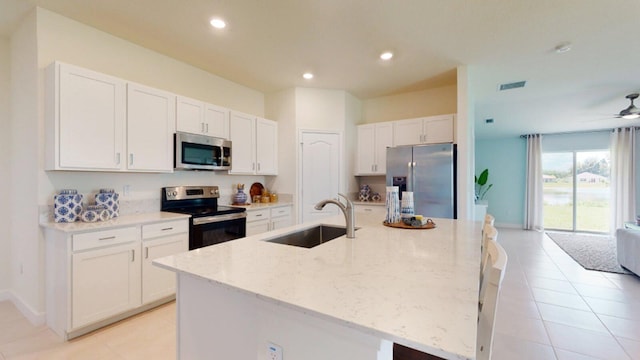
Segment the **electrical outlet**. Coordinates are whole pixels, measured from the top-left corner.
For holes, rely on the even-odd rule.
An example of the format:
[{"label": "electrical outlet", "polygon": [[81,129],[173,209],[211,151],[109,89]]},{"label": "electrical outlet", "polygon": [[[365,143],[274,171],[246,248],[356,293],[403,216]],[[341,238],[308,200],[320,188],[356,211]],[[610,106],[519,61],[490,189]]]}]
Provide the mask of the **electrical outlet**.
[{"label": "electrical outlet", "polygon": [[123,188],[123,196],[129,196],[130,194],[131,186],[129,185],[124,185]]},{"label": "electrical outlet", "polygon": [[281,346],[271,343],[270,341],[267,345],[267,359],[270,360],[283,360],[283,351]]}]

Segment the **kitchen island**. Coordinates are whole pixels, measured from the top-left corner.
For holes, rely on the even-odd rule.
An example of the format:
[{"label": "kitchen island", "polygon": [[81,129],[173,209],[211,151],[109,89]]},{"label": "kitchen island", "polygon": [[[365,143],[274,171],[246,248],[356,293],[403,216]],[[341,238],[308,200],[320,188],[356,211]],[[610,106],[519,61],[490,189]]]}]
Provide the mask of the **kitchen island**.
[{"label": "kitchen island", "polygon": [[[176,272],[178,277],[177,306],[178,359],[210,358],[215,359],[267,359],[267,348],[273,344],[280,347],[286,360],[302,359],[391,359],[392,344],[396,343],[447,359],[474,359],[476,343],[478,283],[481,222],[434,218],[437,228],[426,230],[400,229],[385,227],[377,216],[356,214],[356,239],[340,237],[310,249],[272,243],[265,240],[311,226],[307,223],[155,260],[154,264]],[[344,216],[325,219],[320,223],[344,225]]]}]

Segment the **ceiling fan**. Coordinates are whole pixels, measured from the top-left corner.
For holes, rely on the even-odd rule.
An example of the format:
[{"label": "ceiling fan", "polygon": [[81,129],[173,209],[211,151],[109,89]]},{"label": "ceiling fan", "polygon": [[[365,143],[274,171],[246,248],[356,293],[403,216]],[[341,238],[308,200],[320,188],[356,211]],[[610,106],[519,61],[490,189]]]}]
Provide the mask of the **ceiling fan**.
[{"label": "ceiling fan", "polygon": [[628,95],[625,97],[631,101],[630,105],[626,108],[620,111],[619,115],[616,117],[620,117],[626,119],[636,119],[640,117],[640,109],[635,106],[634,104],[634,100],[639,97],[639,93],[633,93]]}]

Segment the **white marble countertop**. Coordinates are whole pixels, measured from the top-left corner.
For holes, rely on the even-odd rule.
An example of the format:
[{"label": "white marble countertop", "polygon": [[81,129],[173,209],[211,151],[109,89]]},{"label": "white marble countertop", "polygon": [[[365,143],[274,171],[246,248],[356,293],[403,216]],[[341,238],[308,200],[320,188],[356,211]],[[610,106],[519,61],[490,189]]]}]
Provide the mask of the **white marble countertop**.
[{"label": "white marble countertop", "polygon": [[[341,237],[310,249],[272,243],[263,240],[308,227],[312,224],[303,224],[155,260],[155,264],[173,271],[244,291],[264,300],[372,334],[388,340],[445,358],[475,359],[481,222],[434,218],[437,228],[428,230],[398,229],[382,226],[382,220],[375,216],[360,216],[355,220],[358,227],[355,240]],[[323,223],[344,225],[344,217],[340,215],[321,221]]]},{"label": "white marble countertop", "polygon": [[185,219],[190,218],[190,215],[166,212],[152,212],[148,213],[145,213],[119,216],[109,220],[90,223],[79,221],[71,223],[56,223],[52,221],[48,222],[41,222],[39,226],[46,228],[70,233],[100,230],[128,226],[153,223],[172,220]]}]

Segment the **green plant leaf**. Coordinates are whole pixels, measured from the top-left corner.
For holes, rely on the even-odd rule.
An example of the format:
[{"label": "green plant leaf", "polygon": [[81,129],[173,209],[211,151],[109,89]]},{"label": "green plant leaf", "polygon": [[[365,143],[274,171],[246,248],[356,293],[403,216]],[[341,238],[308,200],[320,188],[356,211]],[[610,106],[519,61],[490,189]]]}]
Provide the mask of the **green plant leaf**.
[{"label": "green plant leaf", "polygon": [[488,179],[489,172],[488,169],[484,169],[477,180],[477,182],[480,186],[484,186],[487,183]]}]

